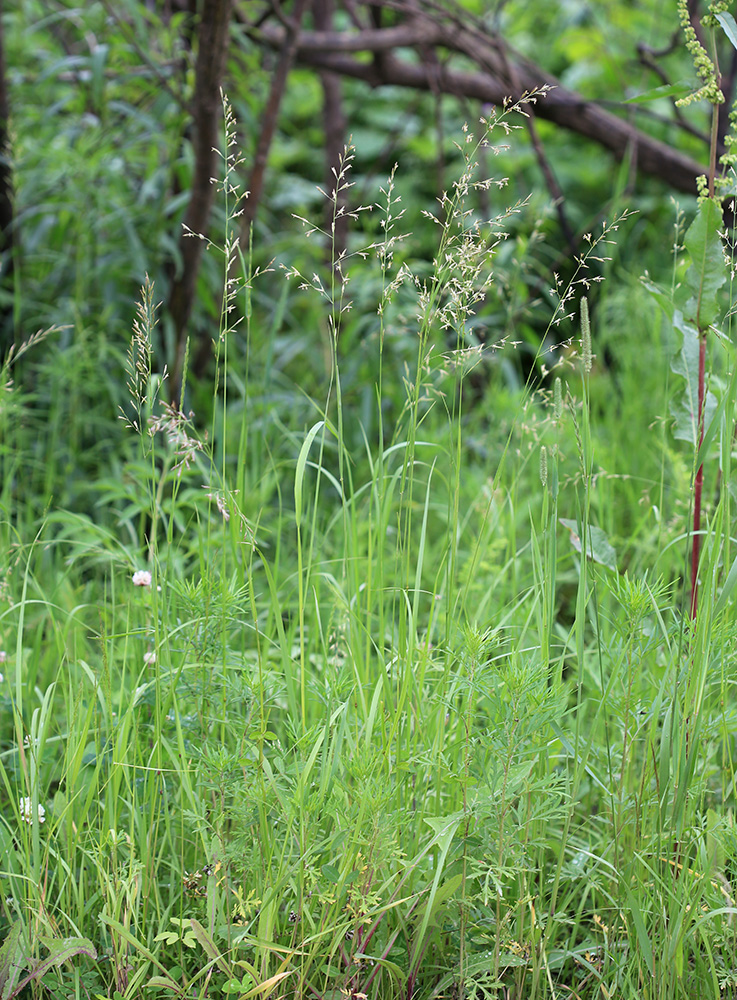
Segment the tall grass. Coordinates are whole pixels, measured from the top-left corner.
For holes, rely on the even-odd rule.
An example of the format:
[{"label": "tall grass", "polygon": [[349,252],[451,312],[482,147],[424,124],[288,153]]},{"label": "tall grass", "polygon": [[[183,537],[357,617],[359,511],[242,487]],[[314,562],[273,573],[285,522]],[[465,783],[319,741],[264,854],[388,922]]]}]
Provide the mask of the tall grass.
[{"label": "tall grass", "polygon": [[[156,291],[143,285],[128,364],[127,438],[109,449],[93,481],[52,497],[65,475],[54,436],[35,442],[30,423],[39,415],[22,382],[4,395],[0,416],[3,446],[0,773],[0,995],[135,997],[143,995],[329,997],[721,997],[735,992],[733,687],[735,678],[731,536],[732,347],[726,342],[711,387],[726,394],[711,441],[722,471],[703,535],[700,612],[690,620],[684,565],[691,459],[665,431],[644,441],[646,426],[667,412],[668,365],[653,365],[654,352],[675,353],[671,337],[637,286],[605,287],[589,317],[590,282],[621,219],[603,228],[551,304],[550,355],[539,358],[523,391],[509,386],[503,362],[515,346],[478,337],[478,316],[513,207],[486,225],[476,213],[478,146],[463,137],[463,175],[438,208],[438,252],[427,277],[402,265],[401,215],[394,173],[382,193],[380,237],[334,260],[324,279],[287,274],[316,299],[305,308],[323,337],[322,394],[299,393],[280,320],[294,292],[277,301],[270,327],[258,307],[260,282],[273,282],[235,240],[240,202],[232,115],[226,102],[222,184],[226,223],[220,249],[224,286],[209,431],[188,410],[189,390],[171,407],[155,365]],[[45,411],[52,422],[65,412],[78,375],[41,362],[36,378],[51,389]],[[360,284],[379,290],[370,334],[359,345],[348,304]],[[513,129],[519,106],[491,116],[483,142],[496,143]],[[616,333],[615,368],[604,367],[598,316]],[[350,185],[351,152],[347,150],[332,199]],[[473,371],[483,374],[482,398],[471,401]]]}]

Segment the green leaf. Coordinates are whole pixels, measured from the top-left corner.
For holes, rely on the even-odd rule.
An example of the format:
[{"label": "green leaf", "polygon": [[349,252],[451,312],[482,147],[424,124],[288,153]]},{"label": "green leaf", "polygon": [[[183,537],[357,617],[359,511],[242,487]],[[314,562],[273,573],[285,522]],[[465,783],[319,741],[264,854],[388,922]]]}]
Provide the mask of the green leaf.
[{"label": "green leaf", "polygon": [[[677,439],[686,441],[696,448],[698,440],[698,378],[699,356],[699,335],[695,327],[683,319],[683,315],[676,310],[673,321],[674,328],[681,332],[683,339],[681,350],[671,363],[672,370],[684,379],[682,392],[672,400],[670,409],[674,420],[673,434]],[[713,393],[707,392],[705,404],[704,426],[709,427],[717,408],[717,402]]]},{"label": "green leaf", "polygon": [[734,589],[737,584],[737,557],[735,557],[726,579],[721,593],[715,605],[713,614],[715,618],[725,608]]},{"label": "green leaf", "polygon": [[[287,971],[281,971],[276,973],[266,980],[252,987],[242,994],[241,1000],[247,1000],[260,994],[264,994],[268,995],[281,981],[294,973],[294,969]],[[246,986],[246,979],[245,976],[242,984],[244,989]]]},{"label": "green leaf", "polygon": [[672,322],[674,311],[673,297],[670,291],[662,288],[655,283],[651,281],[649,277],[645,276],[641,280],[643,286],[660,306],[669,320]]},{"label": "green leaf", "polygon": [[174,945],[179,939],[179,935],[177,932],[169,931],[165,931],[158,934],[154,939],[155,942],[159,942],[164,941],[168,945]]},{"label": "green leaf", "polygon": [[232,972],[230,967],[205,928],[196,919],[191,918],[191,927],[197,939],[204,949],[211,960],[228,976],[232,976]]},{"label": "green leaf", "polygon": [[163,976],[154,976],[149,979],[145,985],[148,987],[164,988],[173,990],[181,994],[181,989],[174,980]]},{"label": "green leaf", "polygon": [[[587,530],[587,555],[595,562],[615,571],[617,567],[617,558],[616,551],[609,541],[605,533],[597,527],[589,526]],[[575,550],[580,553],[582,549],[581,539],[578,533],[578,522],[571,519],[560,518],[560,523],[569,530],[571,543]]]},{"label": "green leaf", "polygon": [[295,501],[295,520],[298,527],[301,523],[302,509],[302,497],[304,477],[308,454],[315,437],[325,422],[321,420],[312,426],[307,435],[300,450],[297,462],[295,477],[294,493]]},{"label": "green leaf", "polygon": [[322,873],[326,880],[334,884],[338,883],[340,879],[340,872],[336,867],[330,864],[324,864],[321,869]]},{"label": "green leaf", "polygon": [[626,100],[622,103],[647,103],[661,98],[673,96],[679,98],[687,96],[695,87],[686,82],[682,81],[676,83],[658,86]]},{"label": "green leaf", "polygon": [[625,882],[623,886],[627,898],[628,908],[635,926],[636,935],[645,964],[647,971],[651,973],[654,968],[654,962],[652,949],[648,932],[645,923],[643,915],[638,903],[629,886]]},{"label": "green leaf", "polygon": [[732,14],[725,12],[721,12],[716,15],[717,19],[721,25],[728,38],[734,47],[737,48],[737,24]]},{"label": "green leaf", "polygon": [[11,927],[0,949],[0,997],[4,1000],[11,996],[20,974],[27,965],[28,960],[24,953],[22,938],[22,925],[20,921],[16,921]]},{"label": "green leaf", "polygon": [[439,849],[435,864],[435,874],[425,906],[425,910],[418,930],[412,944],[411,968],[415,968],[422,955],[422,947],[426,933],[436,906],[442,901],[442,895],[439,891],[439,885],[446,858],[451,844],[459,825],[465,814],[461,812],[457,812],[444,817],[425,817],[424,822],[431,827],[435,834],[432,843],[437,845]]},{"label": "green leaf", "polygon": [[714,199],[706,199],[700,204],[696,217],[686,233],[684,244],[691,260],[691,264],[686,273],[686,284],[693,294],[687,303],[684,312],[685,318],[695,323],[699,330],[703,332],[716,320],[719,309],[716,293],[727,278],[727,271],[722,240],[719,234],[723,224],[721,208]]},{"label": "green leaf", "polygon": [[[81,953],[93,959],[97,959],[97,952],[92,943],[87,939],[82,937],[72,937],[60,939],[49,939],[41,937],[41,940],[50,953],[36,964],[31,972],[22,980],[15,985],[8,979],[2,991],[2,1000],[8,1000],[19,995],[33,980],[41,980],[50,968],[60,965]],[[28,964],[26,959],[23,964]]]}]

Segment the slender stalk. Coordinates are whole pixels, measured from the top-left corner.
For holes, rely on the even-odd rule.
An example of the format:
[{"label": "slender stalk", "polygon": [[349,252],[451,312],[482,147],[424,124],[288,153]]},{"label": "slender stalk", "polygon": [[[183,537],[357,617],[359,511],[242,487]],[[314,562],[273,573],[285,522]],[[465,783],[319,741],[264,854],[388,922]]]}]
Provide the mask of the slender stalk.
[{"label": "slender stalk", "polygon": [[[691,591],[690,610],[691,618],[695,619],[698,608],[698,571],[700,551],[700,530],[703,481],[703,461],[696,471],[694,486],[693,536],[692,543],[691,576]],[[697,452],[703,443],[704,429],[705,364],[706,356],[706,332],[700,334],[699,345],[698,392],[698,437]]]}]

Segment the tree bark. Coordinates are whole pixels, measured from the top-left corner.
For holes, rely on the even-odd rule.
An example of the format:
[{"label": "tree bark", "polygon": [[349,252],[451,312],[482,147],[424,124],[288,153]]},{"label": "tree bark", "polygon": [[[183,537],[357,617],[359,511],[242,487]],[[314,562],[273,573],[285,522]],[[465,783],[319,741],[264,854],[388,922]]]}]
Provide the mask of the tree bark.
[{"label": "tree bark", "polygon": [[[295,57],[300,63],[365,81],[370,86],[392,85],[416,89],[438,89],[445,93],[499,105],[507,100],[518,101],[526,93],[548,87],[546,98],[536,103],[535,117],[547,120],[596,142],[621,159],[631,150],[636,154],[638,170],[661,179],[676,190],[695,194],[695,177],[705,172],[705,167],[666,143],[652,137],[627,121],[562,86],[555,77],[506,47],[501,39],[483,32],[470,30],[457,21],[440,21],[433,15],[413,9],[411,19],[390,28],[340,32],[322,31],[302,32]],[[419,47],[429,45],[462,53],[479,67],[475,71],[450,69],[442,63],[433,67],[432,78],[424,66],[393,55],[391,50],[402,47]],[[284,34],[278,27],[266,25],[256,35],[271,45],[280,45]],[[382,57],[369,63],[353,58],[350,54],[359,52],[381,53]]]},{"label": "tree bark", "polygon": [[[342,105],[342,81],[340,75],[327,71],[320,71],[320,79],[323,91],[323,121],[325,137],[326,191],[329,196],[335,190],[335,199],[326,205],[326,230],[330,235],[331,245],[327,249],[328,256],[338,259],[346,249],[348,235],[347,190],[338,190],[338,177],[346,144],[346,120]],[[331,27],[333,12],[333,0],[314,0],[313,11],[316,26],[321,30]]]},{"label": "tree bark", "polygon": [[264,177],[268,154],[275,131],[281,102],[289,73],[298,47],[301,22],[309,0],[296,0],[292,18],[288,25],[284,30],[279,46],[279,58],[272,80],[269,95],[263,117],[261,132],[257,145],[248,185],[248,196],[244,205],[241,232],[241,244],[247,247],[249,230],[254,221],[263,190]]},{"label": "tree bark", "polygon": [[172,402],[178,403],[181,390],[187,329],[195,296],[203,242],[187,233],[207,234],[213,199],[212,177],[216,174],[216,152],[221,111],[221,88],[226,68],[232,0],[204,0],[197,34],[198,43],[192,116],[194,129],[194,171],[190,199],[184,221],[185,228],[179,240],[181,263],[179,271],[173,278],[169,298],[169,311],[174,325],[177,349],[174,369],[171,375],[170,396]]}]

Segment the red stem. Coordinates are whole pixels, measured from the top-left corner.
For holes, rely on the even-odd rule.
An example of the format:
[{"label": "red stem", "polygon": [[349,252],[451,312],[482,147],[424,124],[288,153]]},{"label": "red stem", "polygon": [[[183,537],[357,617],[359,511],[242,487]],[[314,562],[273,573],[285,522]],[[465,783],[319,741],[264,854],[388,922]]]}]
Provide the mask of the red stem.
[{"label": "red stem", "polygon": [[[694,486],[694,505],[692,551],[691,580],[691,603],[690,610],[692,619],[696,618],[698,603],[698,574],[700,550],[700,533],[701,507],[703,480],[703,461],[696,471]],[[698,399],[698,419],[697,450],[701,448],[704,435],[704,401],[706,346],[706,334],[701,332],[699,340]]]}]

